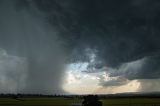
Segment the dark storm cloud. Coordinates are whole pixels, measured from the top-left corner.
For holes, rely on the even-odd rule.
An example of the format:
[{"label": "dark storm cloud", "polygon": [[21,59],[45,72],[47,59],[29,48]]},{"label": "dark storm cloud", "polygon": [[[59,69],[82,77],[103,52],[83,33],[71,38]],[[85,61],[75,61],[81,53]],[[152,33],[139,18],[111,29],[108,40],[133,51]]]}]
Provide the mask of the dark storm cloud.
[{"label": "dark storm cloud", "polygon": [[[63,0],[48,0],[47,2],[44,0],[38,0],[40,1],[33,0],[32,3],[44,14],[47,21],[60,32],[60,38],[64,41],[65,47],[68,52],[72,61],[88,61],[86,54],[86,49],[89,48],[94,51],[96,51],[96,61],[101,61],[102,65],[98,65],[102,67],[106,65],[113,68],[118,68],[124,63],[135,61],[141,59],[145,57],[148,58],[144,66],[137,70],[137,74],[132,78],[155,78],[159,77],[159,60],[158,56],[155,57],[157,58],[147,57],[150,56],[159,55],[160,47],[160,30],[159,32],[160,24],[160,1],[156,0],[148,1],[150,0],[120,0],[122,1],[114,0],[71,0],[67,1]],[[128,74],[126,77],[130,77]]]},{"label": "dark storm cloud", "polygon": [[121,75],[127,78],[132,80],[133,79],[150,79],[159,78],[160,76],[160,69],[159,64],[160,60],[160,56],[152,56],[154,57],[150,57],[143,59],[133,62],[127,64],[129,65],[125,67],[124,65],[125,68],[121,68],[118,70],[122,70],[125,72]]},{"label": "dark storm cloud", "polygon": [[[94,67],[100,69],[106,66],[118,70],[111,75],[115,76],[124,76],[129,79],[144,78],[159,78],[159,67],[160,37],[160,30],[159,32],[160,24],[160,1],[156,0],[80,0],[23,0],[9,1],[1,0],[2,4],[0,10],[1,17],[0,18],[1,25],[0,26],[0,47],[4,49],[10,54],[28,58],[27,59],[29,69],[26,90],[31,91],[37,91],[46,93],[52,91],[52,87],[57,90],[53,92],[62,92],[58,90],[61,82],[58,78],[62,77],[63,70],[59,67],[63,67],[63,58],[69,63],[80,61],[86,61],[90,62],[90,58],[87,54],[93,52],[96,56],[94,60],[98,62]],[[142,59],[143,58],[147,58],[144,65],[137,69],[130,70],[125,72],[132,73],[137,73],[135,74],[129,74],[121,72],[121,67],[126,63]],[[125,70],[131,69],[129,68]]]}]

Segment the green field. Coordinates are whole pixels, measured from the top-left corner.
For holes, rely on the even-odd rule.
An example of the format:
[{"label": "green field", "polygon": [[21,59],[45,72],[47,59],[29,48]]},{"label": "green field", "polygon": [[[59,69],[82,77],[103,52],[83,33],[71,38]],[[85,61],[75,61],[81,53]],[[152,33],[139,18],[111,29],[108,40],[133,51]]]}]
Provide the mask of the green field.
[{"label": "green field", "polygon": [[102,99],[101,101],[103,102],[103,106],[160,106],[160,98],[122,98],[120,99]]},{"label": "green field", "polygon": [[74,101],[73,99],[65,98],[20,98],[17,100],[18,99],[6,98],[0,98],[0,106],[68,106]]},{"label": "green field", "polygon": [[[70,106],[70,104],[75,103],[80,103],[83,101],[79,99],[65,98],[21,98],[17,99],[7,98],[0,98],[0,106]],[[160,98],[131,98],[129,99],[101,99],[102,103],[103,101],[103,106],[160,106]]]}]

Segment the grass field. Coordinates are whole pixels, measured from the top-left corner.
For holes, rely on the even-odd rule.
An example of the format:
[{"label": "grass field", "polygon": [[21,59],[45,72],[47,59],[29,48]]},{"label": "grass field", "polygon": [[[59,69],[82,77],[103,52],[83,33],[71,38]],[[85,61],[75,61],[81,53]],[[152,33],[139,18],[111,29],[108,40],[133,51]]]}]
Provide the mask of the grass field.
[{"label": "grass field", "polygon": [[[83,100],[68,98],[21,98],[17,99],[7,98],[0,98],[0,106],[69,106],[73,103],[81,103],[82,101]],[[160,98],[131,98],[129,99],[102,99],[101,101],[103,102],[103,106],[160,106]]]},{"label": "grass field", "polygon": [[122,99],[102,99],[101,101],[103,102],[103,106],[160,106],[160,98],[127,98],[129,99],[125,98],[120,98]]},{"label": "grass field", "polygon": [[74,101],[73,99],[65,98],[21,98],[17,99],[7,98],[0,98],[0,106],[68,106]]}]

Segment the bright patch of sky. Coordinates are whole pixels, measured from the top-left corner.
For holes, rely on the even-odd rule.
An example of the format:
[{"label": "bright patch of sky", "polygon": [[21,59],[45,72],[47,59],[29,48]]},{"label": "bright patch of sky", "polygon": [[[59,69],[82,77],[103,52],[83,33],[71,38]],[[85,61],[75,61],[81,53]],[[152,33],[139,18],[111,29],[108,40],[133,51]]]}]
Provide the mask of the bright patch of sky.
[{"label": "bright patch of sky", "polygon": [[[140,82],[137,80],[130,81],[125,79],[126,78],[120,77],[110,77],[108,72],[110,71],[108,67],[100,69],[103,71],[100,71],[100,70],[93,72],[88,72],[87,74],[87,68],[89,64],[89,63],[85,62],[87,63],[76,63],[68,65],[67,68],[65,83],[64,82],[63,89],[66,91],[70,93],[77,94],[102,94],[107,93],[105,94],[113,93],[130,92],[135,92],[139,89],[140,85]],[[83,71],[85,70],[86,72]]]}]

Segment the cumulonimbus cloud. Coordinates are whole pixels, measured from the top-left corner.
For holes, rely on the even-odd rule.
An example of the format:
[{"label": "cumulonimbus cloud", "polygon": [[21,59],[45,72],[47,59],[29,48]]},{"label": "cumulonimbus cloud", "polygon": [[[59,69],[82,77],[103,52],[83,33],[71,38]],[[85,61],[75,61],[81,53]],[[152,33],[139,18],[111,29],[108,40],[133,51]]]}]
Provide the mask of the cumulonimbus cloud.
[{"label": "cumulonimbus cloud", "polygon": [[[88,54],[88,49],[96,55],[95,61],[99,62],[98,69],[105,67],[110,67],[117,71],[109,74],[115,76],[123,76],[129,79],[151,79],[160,77],[159,71],[160,35],[159,27],[160,25],[160,14],[159,16],[160,8],[160,1],[138,0],[120,0],[122,1],[114,0],[91,0],[67,0],[37,0],[16,0],[14,8],[10,5],[11,3],[1,5],[1,9],[0,11],[2,15],[1,20],[2,24],[0,26],[3,30],[0,34],[1,34],[1,38],[0,47],[4,49],[13,54],[20,55],[26,55],[29,60],[31,71],[30,70],[31,79],[36,79],[29,87],[36,87],[36,82],[45,75],[43,84],[38,84],[39,88],[44,85],[44,89],[48,89],[47,83],[45,86],[47,75],[54,74],[60,76],[63,72],[54,71],[52,74],[51,68],[45,68],[51,66],[52,60],[60,60],[63,55],[66,63],[71,63],[75,62],[80,61],[84,62],[89,61]],[[137,69],[129,65],[138,65],[130,62],[137,62],[143,60],[141,59],[146,58],[145,62]],[[36,71],[32,70],[41,70],[37,72],[42,73],[38,78],[37,75]],[[44,74],[44,72],[40,69],[46,69],[48,74]],[[122,67],[126,67],[125,69],[126,73],[123,73]],[[54,83],[59,85],[59,82],[54,82]],[[12,19],[8,17],[12,15]],[[4,3],[4,0],[0,1]],[[96,68],[97,66],[92,66]],[[36,18],[32,17],[36,16]],[[16,27],[12,26],[15,25]]]}]

